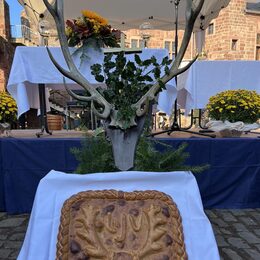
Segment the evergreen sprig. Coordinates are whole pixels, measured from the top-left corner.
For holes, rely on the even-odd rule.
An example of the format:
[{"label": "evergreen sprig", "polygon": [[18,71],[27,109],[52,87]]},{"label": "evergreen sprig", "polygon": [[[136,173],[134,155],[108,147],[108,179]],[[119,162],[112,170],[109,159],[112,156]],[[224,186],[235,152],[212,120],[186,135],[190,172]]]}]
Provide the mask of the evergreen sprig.
[{"label": "evergreen sprig", "polygon": [[[174,149],[169,145],[142,137],[139,142],[136,154],[134,170],[139,171],[152,171],[156,172],[179,171],[191,171],[194,173],[199,173],[210,167],[208,165],[194,166],[185,165],[186,160],[189,156],[189,153],[185,152],[188,144],[184,143],[176,149]],[[72,151],[79,163],[76,173],[80,174],[84,174],[102,172],[111,172],[118,171],[114,164],[112,149],[112,145],[106,140],[104,136],[99,136],[97,137],[90,137],[85,139],[82,145],[82,148],[73,148]],[[160,144],[165,148],[164,151],[159,151],[155,149],[156,144]]]}]

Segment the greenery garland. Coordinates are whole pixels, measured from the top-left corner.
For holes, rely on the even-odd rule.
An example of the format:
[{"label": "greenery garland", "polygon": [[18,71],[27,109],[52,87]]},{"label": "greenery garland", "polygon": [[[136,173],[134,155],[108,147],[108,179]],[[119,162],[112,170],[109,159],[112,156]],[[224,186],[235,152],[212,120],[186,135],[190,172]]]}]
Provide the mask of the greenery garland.
[{"label": "greenery garland", "polygon": [[[161,142],[142,137],[139,142],[137,148],[134,168],[131,170],[138,171],[152,171],[156,172],[179,171],[191,171],[194,173],[199,173],[209,168],[209,165],[191,166],[184,164],[189,155],[185,150],[188,144],[184,143],[177,148],[179,149],[174,149],[170,146]],[[114,164],[112,149],[111,143],[107,141],[104,135],[99,135],[101,136],[86,137],[82,144],[82,148],[72,148],[72,152],[75,156],[79,163],[75,173],[80,174],[85,174],[103,172],[113,172],[118,171]],[[155,146],[159,144],[164,147],[164,151],[158,151]]]}]

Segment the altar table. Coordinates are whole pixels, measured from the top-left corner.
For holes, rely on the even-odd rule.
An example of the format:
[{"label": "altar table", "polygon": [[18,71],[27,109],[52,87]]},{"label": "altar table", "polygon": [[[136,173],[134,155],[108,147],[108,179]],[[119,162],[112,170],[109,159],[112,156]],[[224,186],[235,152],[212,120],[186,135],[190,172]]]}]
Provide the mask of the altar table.
[{"label": "altar table", "polygon": [[204,259],[217,260],[219,257],[217,246],[211,226],[203,210],[199,190],[194,176],[189,172],[170,172],[166,173],[146,172],[130,172],[102,173],[86,175],[81,175],[65,174],[61,172],[51,171],[46,177],[42,179],[39,185],[33,207],[28,228],[22,249],[17,260],[55,260],[57,235],[60,221],[60,211],[65,200],[71,196],[81,191],[90,190],[94,190],[113,189],[125,191],[144,190],[159,190],[171,196],[177,205],[181,215],[182,219],[186,249],[189,260],[199,260]]}]

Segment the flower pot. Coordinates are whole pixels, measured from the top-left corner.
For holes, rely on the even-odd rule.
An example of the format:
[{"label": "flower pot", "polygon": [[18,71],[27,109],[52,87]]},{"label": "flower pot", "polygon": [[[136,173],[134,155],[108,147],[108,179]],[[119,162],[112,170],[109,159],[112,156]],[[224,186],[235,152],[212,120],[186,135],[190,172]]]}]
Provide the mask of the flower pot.
[{"label": "flower pot", "polygon": [[63,126],[63,120],[61,115],[56,115],[48,114],[47,117],[48,129],[51,130],[62,130]]}]

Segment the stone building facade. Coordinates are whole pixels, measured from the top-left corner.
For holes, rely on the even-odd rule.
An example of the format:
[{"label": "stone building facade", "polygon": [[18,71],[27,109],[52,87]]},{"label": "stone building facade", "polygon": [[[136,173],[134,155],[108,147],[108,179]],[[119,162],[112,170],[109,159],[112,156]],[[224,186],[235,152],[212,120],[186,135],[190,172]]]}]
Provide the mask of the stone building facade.
[{"label": "stone building facade", "polygon": [[[175,31],[174,31],[149,30],[151,31],[148,32],[150,37],[147,41],[146,47],[150,48],[164,48],[168,49],[170,57],[171,59],[175,52]],[[143,47],[144,45],[144,41],[141,34],[140,30],[133,29],[125,32],[126,36],[126,41],[127,47]],[[186,52],[184,59],[190,60],[191,59],[195,56],[196,52],[195,51],[195,41],[193,36],[192,38]],[[183,31],[181,29],[178,33],[179,39],[179,46],[180,46],[183,35]]]},{"label": "stone building facade", "polygon": [[14,47],[11,43],[10,38],[11,40],[10,24],[9,7],[7,3],[3,0],[0,0],[0,91],[4,90],[7,84],[8,77],[10,70],[14,53]]},{"label": "stone building facade", "polygon": [[[223,9],[215,20],[213,20],[209,27],[205,32],[206,36],[204,49],[207,59],[212,60],[260,60],[260,4],[249,3],[245,0],[231,0],[227,8]],[[147,46],[151,48],[168,48],[170,55],[174,52],[174,38],[175,32],[173,31],[168,32],[164,31],[151,31]],[[138,47],[143,44],[141,34],[139,30],[130,30],[126,32],[128,45]],[[187,59],[191,59],[196,53],[196,47],[194,38],[193,36],[184,58]],[[181,41],[182,36],[182,32],[179,32],[180,37],[179,41]]]},{"label": "stone building facade", "polygon": [[260,59],[260,3],[256,4],[248,3],[244,0],[231,0],[229,5],[221,11],[219,16],[211,23],[206,33],[206,38],[205,51],[207,54],[207,58],[211,60],[251,60]]}]

